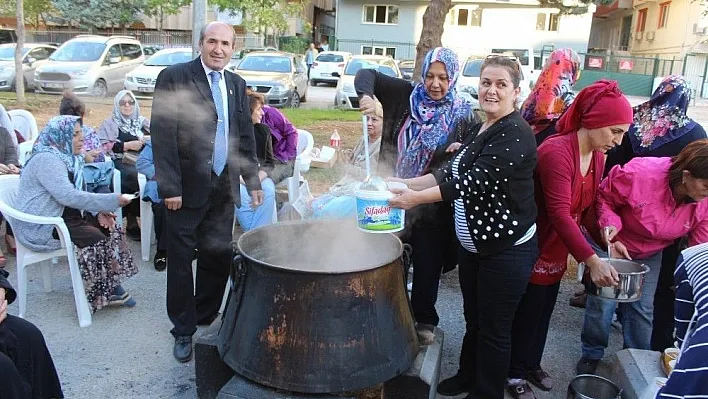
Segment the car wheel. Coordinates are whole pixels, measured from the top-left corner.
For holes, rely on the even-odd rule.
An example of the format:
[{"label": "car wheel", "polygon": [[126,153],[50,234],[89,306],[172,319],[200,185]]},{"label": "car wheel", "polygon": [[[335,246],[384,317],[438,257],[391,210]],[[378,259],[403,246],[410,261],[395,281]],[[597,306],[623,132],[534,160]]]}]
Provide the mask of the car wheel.
[{"label": "car wheel", "polygon": [[316,80],[311,79],[310,81],[310,85],[314,87],[316,87],[318,83]]},{"label": "car wheel", "polygon": [[100,79],[95,82],[95,83],[92,90],[92,96],[101,98],[106,97],[107,93],[108,93],[108,89],[105,81],[101,79]]},{"label": "car wheel", "polygon": [[300,96],[297,91],[294,91],[291,97],[290,102],[289,104],[290,108],[299,108],[301,102],[300,97]]}]

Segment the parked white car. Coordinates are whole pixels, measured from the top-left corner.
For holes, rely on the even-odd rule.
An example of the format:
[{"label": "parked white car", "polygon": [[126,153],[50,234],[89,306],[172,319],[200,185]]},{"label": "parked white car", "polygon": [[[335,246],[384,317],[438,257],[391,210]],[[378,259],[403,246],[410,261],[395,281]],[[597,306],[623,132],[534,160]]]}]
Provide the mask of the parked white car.
[{"label": "parked white car", "polygon": [[116,36],[78,35],[60,46],[50,57],[47,63],[37,68],[35,72],[35,91],[41,93],[60,94],[68,88],[77,94],[86,94],[98,97],[104,97],[123,88],[125,75],[144,62],[145,58],[140,42],[131,36]]},{"label": "parked white car", "polygon": [[344,72],[338,83],[335,98],[335,106],[345,109],[359,109],[359,98],[354,88],[354,79],[357,72],[363,68],[370,69],[374,69],[386,75],[402,79],[402,75],[394,60],[390,56],[370,55],[354,55],[349,61],[345,67]]},{"label": "parked white car", "polygon": [[[484,62],[486,57],[476,56],[472,56],[467,59],[462,69],[462,72],[458,80],[457,86],[459,95],[469,102],[474,110],[480,110],[478,95],[478,89],[480,81],[480,77],[481,67]],[[519,63],[519,70],[521,74],[520,88],[521,90],[517,103],[519,106],[523,103],[530,93],[533,83],[525,79],[525,75],[523,69]],[[518,63],[519,61],[511,57]]]},{"label": "parked white car", "polygon": [[125,75],[124,88],[133,92],[138,96],[144,95],[151,96],[154,92],[156,80],[159,73],[167,67],[175,64],[187,62],[192,60],[192,52],[191,48],[171,48],[158,51],[147,60],[142,65]]},{"label": "parked white car", "polygon": [[348,52],[330,51],[325,51],[318,54],[310,69],[309,78],[310,84],[313,86],[317,86],[317,84],[322,82],[336,85],[339,79],[339,77],[333,75],[335,72],[342,76],[346,64],[352,56],[352,54]]},{"label": "parked white car", "polygon": [[[48,58],[57,48],[56,46],[43,44],[31,43],[25,43],[23,50],[23,57],[22,61],[24,76],[24,83],[25,89],[30,89],[34,88],[34,73],[37,67],[47,62]],[[4,44],[0,46],[0,91],[14,90],[16,73],[15,72],[14,56],[16,44]]]}]

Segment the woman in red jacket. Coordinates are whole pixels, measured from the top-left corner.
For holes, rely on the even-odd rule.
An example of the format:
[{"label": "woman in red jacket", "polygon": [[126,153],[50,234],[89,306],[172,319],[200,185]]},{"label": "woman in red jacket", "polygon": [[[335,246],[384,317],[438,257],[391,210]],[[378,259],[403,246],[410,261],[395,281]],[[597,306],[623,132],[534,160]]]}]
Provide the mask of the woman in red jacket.
[{"label": "woman in red jacket", "polygon": [[550,321],[562,278],[566,270],[569,253],[580,262],[585,262],[595,283],[602,286],[615,285],[618,281],[616,270],[596,255],[580,227],[586,219],[589,230],[595,229],[594,219],[591,213],[604,166],[606,152],[621,142],[633,119],[633,109],[614,81],[601,80],[582,90],[556,125],[557,134],[547,139],[538,149],[538,161],[535,173],[535,194],[539,212],[537,220],[540,255],[534,267],[526,292],[517,309],[512,332],[512,355],[507,389],[513,398],[535,398],[528,381],[545,391],[552,389],[552,379],[542,370],[540,365]]}]

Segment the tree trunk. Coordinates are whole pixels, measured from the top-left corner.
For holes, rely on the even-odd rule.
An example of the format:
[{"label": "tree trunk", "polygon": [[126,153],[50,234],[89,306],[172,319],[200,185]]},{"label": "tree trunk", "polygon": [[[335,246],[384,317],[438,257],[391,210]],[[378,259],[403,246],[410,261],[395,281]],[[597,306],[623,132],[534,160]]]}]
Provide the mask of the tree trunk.
[{"label": "tree trunk", "polygon": [[452,4],[451,0],[431,0],[424,13],[423,18],[423,27],[419,41],[416,47],[416,60],[413,76],[414,82],[420,79],[421,70],[424,59],[428,51],[436,47],[442,46],[441,38],[444,31],[444,23]]},{"label": "tree trunk", "polygon": [[24,14],[23,5],[23,0],[17,0],[16,4],[17,20],[17,30],[16,28],[17,41],[15,51],[15,69],[16,73],[15,80],[15,88],[19,107],[24,107],[26,101],[25,96],[24,71],[22,62],[23,60],[23,51],[25,39]]}]

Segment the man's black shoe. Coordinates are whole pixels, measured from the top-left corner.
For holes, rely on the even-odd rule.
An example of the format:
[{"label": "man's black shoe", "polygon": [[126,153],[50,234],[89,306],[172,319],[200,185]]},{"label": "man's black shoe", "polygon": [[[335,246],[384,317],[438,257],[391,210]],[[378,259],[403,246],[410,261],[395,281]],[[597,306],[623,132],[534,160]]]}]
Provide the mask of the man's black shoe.
[{"label": "man's black shoe", "polygon": [[178,361],[184,363],[189,362],[192,358],[193,353],[192,342],[192,336],[179,336],[175,338],[175,342],[173,350],[173,354]]},{"label": "man's black shoe", "polygon": [[166,251],[164,251],[158,250],[155,255],[154,258],[153,262],[154,266],[157,271],[163,271],[166,269],[167,265],[167,255]]},{"label": "man's black shoe", "polygon": [[444,380],[438,384],[437,391],[440,394],[446,396],[456,396],[465,393],[469,392],[471,389],[470,385],[466,378],[460,374],[457,374],[454,376]]}]

